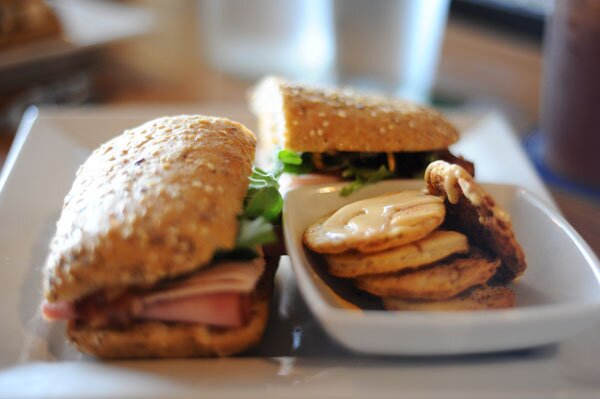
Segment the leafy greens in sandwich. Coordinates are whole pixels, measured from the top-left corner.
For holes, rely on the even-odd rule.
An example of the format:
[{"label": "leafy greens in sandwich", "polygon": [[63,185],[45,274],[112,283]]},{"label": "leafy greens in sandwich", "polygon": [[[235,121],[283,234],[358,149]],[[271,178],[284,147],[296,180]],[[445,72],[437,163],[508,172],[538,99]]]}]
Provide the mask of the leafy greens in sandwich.
[{"label": "leafy greens in sandwich", "polygon": [[251,98],[251,108],[258,118],[261,149],[263,154],[275,153],[276,165],[274,170],[291,175],[319,174],[321,179],[295,179],[305,183],[330,182],[336,179],[350,181],[341,193],[347,195],[365,185],[389,178],[413,178],[422,175],[427,165],[434,160],[442,160],[459,164],[470,172],[474,172],[473,164],[449,152],[448,147],[458,139],[458,132],[442,115],[432,109],[392,98],[373,95],[364,95],[345,89],[333,89],[314,87],[293,83],[274,77],[267,77],[257,85]]}]

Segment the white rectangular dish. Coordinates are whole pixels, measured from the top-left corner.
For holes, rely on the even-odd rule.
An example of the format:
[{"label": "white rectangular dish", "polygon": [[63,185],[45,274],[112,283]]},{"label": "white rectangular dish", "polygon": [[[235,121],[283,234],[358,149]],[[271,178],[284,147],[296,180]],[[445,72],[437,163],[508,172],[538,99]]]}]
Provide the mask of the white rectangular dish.
[{"label": "white rectangular dish", "polygon": [[[48,326],[39,319],[41,268],[62,202],[79,165],[96,146],[125,129],[157,116],[181,113],[202,113],[229,117],[253,127],[253,119],[243,104],[197,105],[178,106],[85,108],[31,110],[24,119],[0,177],[0,332],[0,398],[197,398],[307,398],[499,398],[600,398],[600,324],[557,345],[500,354],[419,358],[396,356],[364,356],[345,349],[328,337],[304,302],[287,258],[283,258],[277,274],[276,290],[266,335],[259,347],[242,357],[225,359],[102,362],[83,357],[66,345],[63,324]],[[479,178],[484,181],[516,184],[527,188],[548,203],[552,202],[539,178],[521,149],[517,139],[502,116],[494,113],[479,116],[456,114],[462,137],[455,151],[476,162]],[[547,250],[553,251],[552,243],[548,243]]]},{"label": "white rectangular dish", "polygon": [[349,348],[360,352],[388,355],[437,355],[462,354],[521,349],[555,342],[600,322],[600,264],[585,242],[557,212],[524,189],[511,185],[484,185],[484,187],[513,218],[513,228],[527,256],[528,268],[523,276],[511,285],[517,299],[517,307],[512,309],[474,312],[391,312],[379,309],[378,301],[355,288],[351,281],[333,277],[327,273],[322,257],[306,249],[301,242],[304,231],[319,218],[355,201],[379,195],[407,190],[423,190],[423,180],[398,180],[381,182],[364,188],[347,197],[342,197],[339,192],[345,183],[326,186],[301,187],[287,193],[284,206],[283,222],[286,245],[304,299],[329,334]]}]

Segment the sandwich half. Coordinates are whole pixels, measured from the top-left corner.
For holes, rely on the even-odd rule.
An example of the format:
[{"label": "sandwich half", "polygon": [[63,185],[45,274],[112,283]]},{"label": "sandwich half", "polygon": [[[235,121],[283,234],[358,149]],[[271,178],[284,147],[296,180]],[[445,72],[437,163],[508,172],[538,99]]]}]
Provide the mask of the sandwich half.
[{"label": "sandwich half", "polygon": [[459,139],[459,135],[455,128],[437,111],[393,98],[370,95],[362,95],[350,90],[327,89],[295,84],[276,77],[267,77],[258,84],[251,95],[250,104],[259,121],[260,157],[268,157],[271,153],[283,171],[296,177],[289,182],[290,188],[302,184],[315,184],[343,180],[351,181],[341,193],[346,195],[362,186],[387,178],[410,178],[422,175],[429,162],[440,159],[460,164],[470,172],[474,172],[473,164],[449,152],[448,147]]},{"label": "sandwich half", "polygon": [[65,200],[45,268],[43,285],[45,298],[41,311],[47,320],[68,320],[67,334],[71,343],[84,353],[105,358],[224,356],[247,350],[260,341],[266,324],[274,271],[262,258],[260,246],[275,239],[270,222],[279,217],[281,202],[276,183],[260,170],[252,169],[256,140],[254,134],[240,124],[226,119],[200,116],[177,116],[157,119],[125,132],[96,149],[79,170],[73,185]]}]

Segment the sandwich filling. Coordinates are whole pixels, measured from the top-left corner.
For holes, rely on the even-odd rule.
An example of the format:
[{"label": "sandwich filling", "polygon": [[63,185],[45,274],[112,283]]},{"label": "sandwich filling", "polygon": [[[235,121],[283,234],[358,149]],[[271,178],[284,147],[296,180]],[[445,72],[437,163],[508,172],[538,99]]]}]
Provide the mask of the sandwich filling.
[{"label": "sandwich filling", "polygon": [[278,240],[271,224],[279,220],[283,202],[275,176],[254,167],[242,212],[238,219],[239,230],[234,248],[217,252],[211,264],[193,273],[170,280],[160,282],[152,287],[120,287],[108,288],[71,302],[43,302],[42,313],[47,320],[78,320],[94,328],[125,327],[135,322],[154,321],[201,324],[225,328],[232,328],[244,326],[251,318],[252,302],[258,285],[265,272],[265,262],[262,256],[261,246]]},{"label": "sandwich filling", "polygon": [[78,319],[95,328],[115,326],[126,326],[137,320],[151,320],[175,322],[196,323],[225,327],[238,327],[244,325],[250,316],[251,295],[265,268],[264,260],[260,257],[250,261],[226,261],[218,263],[182,279],[161,283],[149,290],[132,289],[112,292],[108,291],[98,292],[74,302],[43,303],[42,310],[44,317],[51,320],[61,320]]},{"label": "sandwich filling", "polygon": [[292,176],[281,181],[289,189],[302,185],[328,183],[339,181],[351,181],[342,190],[341,195],[346,196],[365,185],[372,184],[385,179],[394,178],[409,178],[422,177],[428,164],[436,160],[444,160],[450,163],[462,166],[468,172],[474,175],[474,164],[462,158],[455,156],[448,150],[444,150],[421,152],[393,152],[381,153],[359,152],[344,152],[338,151],[323,153],[316,153],[306,152],[302,153],[286,150],[280,150],[277,155],[277,165],[276,170],[280,173],[286,173]]}]

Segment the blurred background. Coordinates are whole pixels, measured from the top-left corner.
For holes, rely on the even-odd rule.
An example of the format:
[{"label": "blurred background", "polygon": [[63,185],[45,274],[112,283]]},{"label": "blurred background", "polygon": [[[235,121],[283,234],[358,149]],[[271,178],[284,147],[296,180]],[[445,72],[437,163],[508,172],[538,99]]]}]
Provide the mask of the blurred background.
[{"label": "blurred background", "polygon": [[276,73],[296,80],[332,85],[350,85],[451,109],[485,112],[491,109],[500,110],[510,121],[564,213],[598,253],[600,249],[600,39],[600,1],[592,0],[283,0],[48,0],[0,0],[0,165],[5,158],[24,110],[30,105],[101,105],[209,102],[243,103],[249,86],[266,73]]}]

